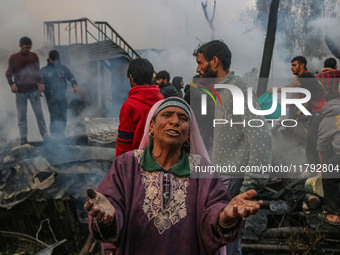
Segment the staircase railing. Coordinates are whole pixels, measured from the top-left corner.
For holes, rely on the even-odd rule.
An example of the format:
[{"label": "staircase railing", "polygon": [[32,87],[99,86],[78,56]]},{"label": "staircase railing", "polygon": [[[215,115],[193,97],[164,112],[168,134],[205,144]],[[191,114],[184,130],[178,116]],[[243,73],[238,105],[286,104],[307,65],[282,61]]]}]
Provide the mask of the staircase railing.
[{"label": "staircase railing", "polygon": [[[50,21],[44,22],[44,36],[48,45],[53,47],[56,46],[76,44],[87,44],[104,41],[110,40],[116,44],[121,48],[128,53],[129,56],[133,59],[140,57],[136,51],[106,22],[94,22],[87,18],[80,18],[82,19],[70,20],[54,21]],[[62,32],[64,31],[68,33]]]}]

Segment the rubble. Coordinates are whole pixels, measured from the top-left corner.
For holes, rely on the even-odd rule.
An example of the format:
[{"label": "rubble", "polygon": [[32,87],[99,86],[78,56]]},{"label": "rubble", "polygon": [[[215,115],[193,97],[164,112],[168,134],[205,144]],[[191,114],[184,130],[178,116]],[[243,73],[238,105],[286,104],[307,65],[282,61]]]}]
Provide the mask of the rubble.
[{"label": "rubble", "polygon": [[[6,240],[13,238],[31,244],[35,243],[34,254],[51,254],[54,250],[63,254],[78,254],[89,234],[88,230],[87,213],[83,208],[86,197],[85,191],[87,187],[95,188],[103,178],[111,166],[115,149],[110,148],[70,145],[61,144],[54,142],[49,144],[42,144],[34,143],[21,146],[16,146],[11,150],[2,145],[0,154],[13,160],[1,160],[0,167],[0,226],[1,232],[0,247],[6,247]],[[8,143],[9,147],[14,144]],[[100,249],[96,247],[94,251]]]},{"label": "rubble", "polygon": [[[248,217],[244,227],[242,239],[242,248],[243,254],[312,254],[316,255],[321,254],[336,254],[340,253],[340,226],[334,226],[325,221],[325,217],[319,217],[324,214],[321,205],[322,198],[305,192],[305,179],[271,179],[265,188],[260,191],[256,194],[256,200],[264,199],[264,204],[257,214]],[[307,201],[311,205],[303,209],[302,204]]]},{"label": "rubble", "polygon": [[9,156],[5,156],[2,161],[5,165],[6,164],[13,163],[15,161],[15,157],[13,156],[7,155]]},{"label": "rubble", "polygon": [[[89,146],[81,140],[82,145],[78,145],[78,141],[68,140],[68,144],[53,143],[49,144],[33,143],[33,145],[16,146],[12,143],[1,146],[0,151],[2,158],[0,165],[0,234],[4,240],[16,238],[40,246],[35,254],[50,254],[54,251],[64,254],[103,254],[100,245],[89,236],[87,223],[87,212],[82,208],[86,197],[85,191],[87,187],[95,188],[103,178],[110,167],[114,156],[114,148]],[[305,189],[306,179],[299,178],[287,179],[271,178],[267,185],[257,193],[255,199],[264,201],[264,205],[257,214],[249,217],[245,224],[242,239],[243,254],[336,254],[340,252],[340,227],[328,224],[322,216],[322,197],[317,194],[308,194]],[[13,151],[7,147],[14,147]],[[0,247],[4,241],[0,241]]]},{"label": "rubble", "polygon": [[89,141],[99,143],[105,144],[112,143],[117,139],[118,133],[119,119],[117,118],[85,118],[85,125],[86,131]]},{"label": "rubble", "polygon": [[30,144],[26,143],[26,144],[14,147],[11,150],[11,155],[15,157],[16,156],[26,154],[32,151],[33,149],[34,151],[34,146],[33,146]]}]

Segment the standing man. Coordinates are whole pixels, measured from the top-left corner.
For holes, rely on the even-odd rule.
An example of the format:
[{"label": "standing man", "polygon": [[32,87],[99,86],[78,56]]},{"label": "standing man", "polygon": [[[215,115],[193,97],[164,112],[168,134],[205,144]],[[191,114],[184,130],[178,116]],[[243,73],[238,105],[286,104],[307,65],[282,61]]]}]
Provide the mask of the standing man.
[{"label": "standing man", "polygon": [[18,116],[18,123],[20,135],[20,145],[27,143],[27,100],[30,100],[38,125],[40,133],[45,142],[48,138],[47,130],[41,105],[40,93],[44,91],[44,86],[41,75],[39,64],[39,59],[36,53],[31,52],[32,44],[31,39],[25,36],[20,39],[19,43],[20,51],[17,53],[11,55],[8,61],[8,68],[6,72],[6,76],[12,92],[16,94],[16,105]]},{"label": "standing man", "polygon": [[317,74],[317,76],[316,76],[319,80],[324,86],[326,93],[330,91],[339,91],[340,93],[340,86],[339,88],[340,82],[340,72],[337,68],[337,62],[335,58],[327,58],[324,62],[324,68],[321,73]]},{"label": "standing man", "polygon": [[174,97],[178,97],[179,95],[178,91],[176,89],[170,82],[170,75],[167,71],[163,70],[156,74],[156,82],[160,90],[160,93],[165,97],[163,98]]},{"label": "standing man", "polygon": [[[326,101],[324,97],[325,93],[325,90],[323,86],[316,78],[311,72],[307,71],[307,61],[305,57],[301,56],[295,56],[291,61],[291,67],[292,73],[298,78],[290,84],[284,87],[299,87],[304,88],[310,91],[311,95],[311,100],[305,105],[306,109],[312,112],[317,112],[321,110]],[[277,93],[281,93],[281,88],[279,88]],[[272,93],[272,89],[268,89],[268,92]]]},{"label": "standing man", "polygon": [[60,59],[59,52],[55,50],[49,51],[49,57],[47,61],[47,66],[43,67],[41,71],[42,73],[43,79],[45,86],[45,93],[49,111],[50,115],[50,133],[52,137],[59,139],[65,138],[65,133],[67,118],[67,100],[66,96],[67,88],[67,79],[73,87],[74,93],[80,92],[80,90],[77,86],[77,82],[73,75],[67,67],[61,64]]},{"label": "standing man", "polygon": [[[214,134],[212,154],[212,159],[213,165],[228,166],[235,166],[239,171],[242,166],[254,166],[267,165],[271,163],[271,134],[267,125],[260,127],[251,127],[247,125],[229,125],[231,118],[234,123],[247,123],[251,119],[260,119],[265,123],[264,117],[255,115],[249,111],[247,104],[244,105],[245,115],[233,115],[233,97],[229,89],[222,89],[219,93],[223,106],[216,104],[215,111],[215,119],[227,119],[229,124],[221,125],[217,125],[214,129]],[[197,67],[196,71],[203,78],[215,78],[219,84],[230,84],[238,87],[243,93],[246,99],[248,85],[244,82],[230,70],[231,58],[231,53],[228,47],[224,42],[218,40],[214,40],[199,46],[200,47],[192,53],[196,57]],[[241,192],[245,192],[251,189],[258,190],[266,184],[269,176],[261,174],[246,174],[242,176],[222,175],[223,181],[233,198]],[[227,245],[227,254],[242,254],[240,240]],[[254,107],[259,109],[258,100],[253,92],[253,99]]]},{"label": "standing man", "polygon": [[321,112],[322,114],[322,119],[319,127],[318,134],[317,148],[320,161],[322,168],[322,180],[324,192],[324,203],[327,214],[326,217],[328,223],[340,225],[340,180],[338,171],[335,170],[340,168],[340,92],[332,91],[327,94],[326,98],[327,102],[324,106]]},{"label": "standing man", "polygon": [[118,135],[116,149],[116,157],[128,151],[138,148],[144,132],[145,122],[150,109],[156,102],[164,98],[159,89],[156,85],[151,85],[154,69],[151,63],[147,59],[139,58],[132,61],[129,65],[127,75],[130,80],[131,88],[128,95],[128,98],[121,107],[119,119]]},{"label": "standing man", "polygon": [[[298,126],[291,130],[305,143],[307,162],[311,164],[318,164],[318,155],[316,150],[317,138],[318,126],[320,122],[320,116],[318,113],[322,108],[326,102],[325,97],[325,90],[323,86],[320,82],[311,72],[307,71],[307,61],[305,57],[301,56],[295,56],[291,61],[291,69],[296,78],[293,82],[285,87],[300,87],[309,90],[311,94],[311,98],[309,102],[305,103],[305,107],[308,111],[312,113],[312,116],[302,116],[302,114],[296,107],[293,117],[299,120]],[[281,93],[281,88],[279,88],[277,92]],[[272,93],[272,90],[268,88],[268,92]],[[301,96],[298,93],[297,97]]]}]

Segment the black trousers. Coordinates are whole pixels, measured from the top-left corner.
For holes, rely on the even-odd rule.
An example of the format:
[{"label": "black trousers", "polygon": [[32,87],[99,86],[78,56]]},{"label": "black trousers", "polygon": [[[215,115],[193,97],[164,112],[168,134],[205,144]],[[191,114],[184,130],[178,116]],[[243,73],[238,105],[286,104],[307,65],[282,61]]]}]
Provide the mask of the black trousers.
[{"label": "black trousers", "polygon": [[326,210],[328,214],[339,215],[340,217],[340,178],[336,178],[340,176],[340,155],[336,154],[335,154],[328,160],[327,161],[327,165],[333,165],[334,170],[336,166],[339,170],[339,172],[333,171],[332,175],[327,174],[327,178],[322,177],[324,178],[322,180],[324,192],[324,202],[325,210]]},{"label": "black trousers", "polygon": [[51,91],[47,91],[49,92],[45,92],[47,102],[50,115],[50,134],[52,137],[61,138],[65,136],[65,132],[67,119],[67,110],[68,104],[67,106],[66,92],[64,93],[58,93]]}]

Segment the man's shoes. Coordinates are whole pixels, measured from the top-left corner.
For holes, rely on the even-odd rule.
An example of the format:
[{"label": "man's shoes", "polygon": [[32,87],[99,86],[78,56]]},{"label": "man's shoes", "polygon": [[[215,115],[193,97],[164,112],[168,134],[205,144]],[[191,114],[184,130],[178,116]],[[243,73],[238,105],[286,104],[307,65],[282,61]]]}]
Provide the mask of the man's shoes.
[{"label": "man's shoes", "polygon": [[20,145],[23,145],[28,143],[27,140],[27,138],[21,138],[20,141]]}]

